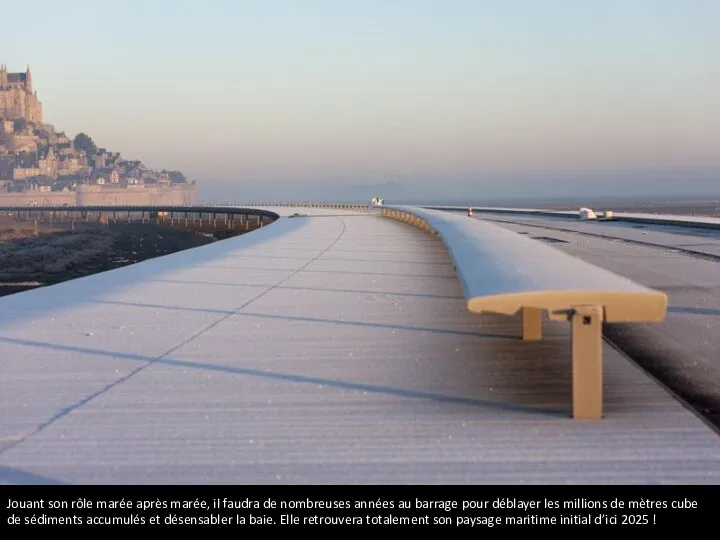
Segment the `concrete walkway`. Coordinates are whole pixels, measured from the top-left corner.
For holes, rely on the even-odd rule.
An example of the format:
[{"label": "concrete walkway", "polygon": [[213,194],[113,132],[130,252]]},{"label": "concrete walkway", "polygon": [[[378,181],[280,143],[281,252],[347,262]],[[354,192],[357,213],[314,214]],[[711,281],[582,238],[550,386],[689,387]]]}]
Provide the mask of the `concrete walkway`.
[{"label": "concrete walkway", "polygon": [[443,243],[408,225],[374,215],[337,211],[316,217],[285,219],[249,234],[90,277],[0,298],[0,483],[718,483],[720,479],[720,437],[614,349],[606,348],[606,420],[580,423],[568,418],[571,400],[569,331],[566,324],[549,325],[543,342],[520,342],[518,320],[469,314]]}]

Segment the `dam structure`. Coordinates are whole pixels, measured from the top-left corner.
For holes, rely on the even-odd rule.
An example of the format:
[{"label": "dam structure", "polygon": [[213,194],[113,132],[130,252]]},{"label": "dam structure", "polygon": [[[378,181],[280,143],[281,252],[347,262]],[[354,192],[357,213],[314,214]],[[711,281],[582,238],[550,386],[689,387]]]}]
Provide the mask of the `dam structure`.
[{"label": "dam structure", "polygon": [[[715,229],[677,221],[667,224],[616,221],[590,224],[568,216],[511,214],[478,208],[471,216],[448,209],[408,206],[292,204],[224,207],[226,212],[269,219],[251,232],[105,272],[0,298],[0,484],[717,484],[720,479],[720,434],[710,422],[602,335],[603,324],[637,334],[638,347],[666,348],[707,366],[716,359],[720,298],[720,237]],[[201,208],[157,207],[152,211],[201,213]]]}]

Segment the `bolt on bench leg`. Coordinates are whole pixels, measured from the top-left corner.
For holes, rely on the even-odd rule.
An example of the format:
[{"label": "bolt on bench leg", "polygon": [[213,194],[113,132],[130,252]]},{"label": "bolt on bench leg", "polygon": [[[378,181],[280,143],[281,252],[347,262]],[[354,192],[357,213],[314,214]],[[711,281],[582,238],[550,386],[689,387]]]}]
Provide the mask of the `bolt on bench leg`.
[{"label": "bolt on bench leg", "polygon": [[537,340],[542,339],[542,311],[535,308],[522,308],[522,340]]},{"label": "bolt on bench leg", "polygon": [[573,417],[577,419],[601,419],[603,415],[603,372],[602,349],[602,330],[603,312],[600,306],[584,306],[576,308],[571,318],[572,338],[572,373],[573,395]]}]

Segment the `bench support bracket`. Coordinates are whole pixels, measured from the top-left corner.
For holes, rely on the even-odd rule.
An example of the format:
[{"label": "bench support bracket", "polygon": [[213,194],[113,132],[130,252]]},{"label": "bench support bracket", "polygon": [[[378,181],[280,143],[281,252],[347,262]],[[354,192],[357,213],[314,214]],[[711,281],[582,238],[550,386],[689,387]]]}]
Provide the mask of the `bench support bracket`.
[{"label": "bench support bracket", "polygon": [[602,336],[603,309],[599,306],[582,306],[574,309],[571,318],[572,340],[572,371],[573,393],[573,417],[577,419],[601,419],[603,415],[603,381]]},{"label": "bench support bracket", "polygon": [[524,307],[522,310],[522,340],[538,340],[542,339],[542,313],[541,309]]}]

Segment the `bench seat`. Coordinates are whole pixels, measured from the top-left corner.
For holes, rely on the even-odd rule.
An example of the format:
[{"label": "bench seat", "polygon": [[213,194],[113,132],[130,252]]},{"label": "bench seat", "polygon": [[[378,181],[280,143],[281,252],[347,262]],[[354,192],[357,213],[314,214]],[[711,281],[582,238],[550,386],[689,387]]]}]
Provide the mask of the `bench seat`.
[{"label": "bench seat", "polygon": [[383,215],[410,223],[439,236],[448,250],[465,296],[468,310],[474,313],[490,313],[506,315],[523,314],[523,340],[542,339],[542,314],[554,321],[567,321],[571,322],[573,341],[573,415],[577,418],[598,418],[602,416],[602,323],[649,323],[663,321],[667,307],[667,296],[662,292],[654,290],[586,262],[547,244],[488,222],[456,213],[410,206],[390,206],[383,209]]}]

